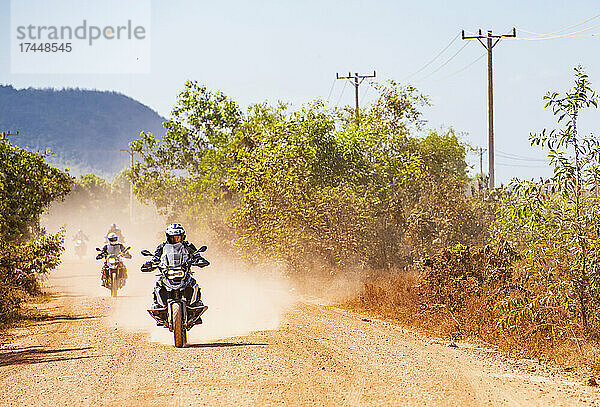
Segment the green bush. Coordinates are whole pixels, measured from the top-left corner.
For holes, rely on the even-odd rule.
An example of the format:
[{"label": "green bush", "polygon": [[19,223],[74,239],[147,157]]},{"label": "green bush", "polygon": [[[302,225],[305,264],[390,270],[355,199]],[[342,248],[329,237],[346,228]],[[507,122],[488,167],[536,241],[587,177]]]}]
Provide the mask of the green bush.
[{"label": "green bush", "polygon": [[8,141],[0,141],[0,322],[8,322],[15,314],[24,298],[28,295],[37,293],[39,289],[38,277],[51,270],[59,264],[63,246],[63,236],[47,234],[39,227],[39,216],[49,203],[65,196],[73,185],[73,180],[69,175],[46,164],[44,160],[45,155],[21,149],[11,145]]}]

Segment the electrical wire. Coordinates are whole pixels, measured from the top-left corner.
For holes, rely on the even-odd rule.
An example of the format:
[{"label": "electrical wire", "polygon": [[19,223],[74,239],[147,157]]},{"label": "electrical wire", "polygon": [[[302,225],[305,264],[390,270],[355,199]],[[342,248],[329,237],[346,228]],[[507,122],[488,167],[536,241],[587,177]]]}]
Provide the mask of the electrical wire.
[{"label": "electrical wire", "polygon": [[570,33],[563,35],[559,35],[547,37],[537,37],[515,38],[511,38],[509,39],[524,41],[524,40],[531,41],[535,41],[555,39],[562,38],[576,38],[593,37],[599,35],[600,33],[596,33],[583,35],[575,35],[583,32],[600,27],[600,23],[596,25],[592,26],[582,30]]},{"label": "electrical wire", "polygon": [[496,162],[495,165],[505,167],[509,167],[528,168],[547,168],[547,166],[533,165],[518,164],[512,163],[508,163]]},{"label": "electrical wire", "polygon": [[337,108],[338,107],[343,95],[348,82],[346,81],[344,81],[344,85],[341,92],[335,107]]},{"label": "electrical wire", "polygon": [[437,72],[451,61],[471,43],[472,42],[465,42],[465,44],[453,55],[441,65],[436,69],[425,76],[415,81],[416,82],[420,82],[427,78],[428,78]]},{"label": "electrical wire", "polygon": [[335,82],[336,84],[336,79],[334,79],[331,85],[329,93],[327,98],[327,102],[330,103],[330,99],[334,88]]},{"label": "electrical wire", "polygon": [[419,69],[416,71],[403,78],[402,81],[406,81],[408,79],[421,72],[425,69],[430,65],[446,51],[459,37],[458,33],[456,36],[452,38],[450,42],[428,62]]},{"label": "electrical wire", "polygon": [[504,158],[527,161],[544,162],[548,163],[548,160],[544,159],[526,157],[504,152],[497,149],[496,148],[496,153]]},{"label": "electrical wire", "polygon": [[459,74],[466,70],[475,64],[488,54],[487,53],[487,52],[481,55],[471,62],[462,68],[452,73],[440,78],[433,81],[433,82],[437,82],[448,79],[449,78]]},{"label": "electrical wire", "polygon": [[368,82],[365,90],[365,91],[362,96],[360,101],[360,105],[363,105],[363,103],[366,97],[368,92],[369,92],[370,86],[368,86]]},{"label": "electrical wire", "polygon": [[562,29],[554,32],[543,34],[538,33],[529,31],[519,28],[517,29],[520,31],[530,34],[538,36],[551,36],[562,33],[573,28],[580,26],[599,17],[600,17],[600,14],[597,14],[579,23]]}]

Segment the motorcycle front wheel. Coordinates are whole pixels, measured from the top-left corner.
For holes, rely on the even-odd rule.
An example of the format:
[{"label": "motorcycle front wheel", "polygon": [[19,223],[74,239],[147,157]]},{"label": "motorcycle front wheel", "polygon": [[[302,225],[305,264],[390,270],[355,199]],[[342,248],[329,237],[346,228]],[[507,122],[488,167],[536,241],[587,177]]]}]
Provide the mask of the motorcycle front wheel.
[{"label": "motorcycle front wheel", "polygon": [[175,347],[180,348],[185,347],[186,343],[186,331],[184,326],[183,315],[183,311],[182,304],[178,302],[173,302],[172,307],[173,328]]},{"label": "motorcycle front wheel", "polygon": [[113,272],[112,274],[111,287],[111,296],[113,297],[117,297],[117,293],[118,287],[119,282],[118,277],[116,272]]}]

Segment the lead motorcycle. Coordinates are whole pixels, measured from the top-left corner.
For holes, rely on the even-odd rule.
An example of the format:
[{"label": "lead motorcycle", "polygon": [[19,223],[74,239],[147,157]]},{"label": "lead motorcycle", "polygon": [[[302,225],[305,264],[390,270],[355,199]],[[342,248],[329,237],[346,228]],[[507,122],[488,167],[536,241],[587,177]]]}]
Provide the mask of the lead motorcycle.
[{"label": "lead motorcycle", "polygon": [[[126,280],[126,267],[122,259],[123,255],[127,253],[130,247],[128,247],[117,254],[107,254],[105,257],[105,262],[103,266],[105,273],[106,271],[107,281],[105,287],[111,291],[111,297],[117,297],[117,291],[125,286]],[[97,251],[102,252],[101,248],[96,248]]]},{"label": "lead motorcycle", "polygon": [[[208,307],[204,305],[196,307],[189,305],[196,301],[198,290],[193,290],[191,286],[193,272],[191,270],[191,266],[205,267],[211,264],[200,255],[208,248],[202,246],[185,261],[178,264],[153,263],[142,267],[142,272],[150,272],[158,269],[160,278],[154,291],[164,306],[160,308],[153,308],[146,311],[155,319],[158,325],[169,329],[174,335],[174,342],[176,347],[185,347],[187,342],[187,331],[197,324],[202,323],[201,317]],[[154,256],[149,250],[142,250],[141,254],[145,256]]]}]

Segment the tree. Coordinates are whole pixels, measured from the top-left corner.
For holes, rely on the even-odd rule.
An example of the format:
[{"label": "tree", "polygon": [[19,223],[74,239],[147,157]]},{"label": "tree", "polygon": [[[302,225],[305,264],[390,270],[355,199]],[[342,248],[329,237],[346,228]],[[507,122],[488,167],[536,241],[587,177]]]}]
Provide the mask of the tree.
[{"label": "tree", "polygon": [[589,108],[597,108],[598,99],[583,68],[579,66],[575,70],[573,88],[564,94],[550,92],[544,98],[546,108],[550,108],[557,118],[558,128],[530,134],[531,144],[547,149],[554,170],[552,178],[535,181],[517,181],[512,184],[513,193],[505,202],[498,221],[498,230],[502,236],[514,239],[524,250],[529,269],[528,280],[524,283],[525,295],[504,307],[510,311],[505,314],[504,325],[518,317],[533,317],[534,323],[547,322],[544,326],[559,330],[571,321],[565,314],[578,315],[581,322],[581,330],[586,333],[599,332],[600,324],[598,309],[600,301],[600,220],[597,195],[598,165],[600,161],[600,144],[594,136],[583,135],[577,130],[582,110]]}]

